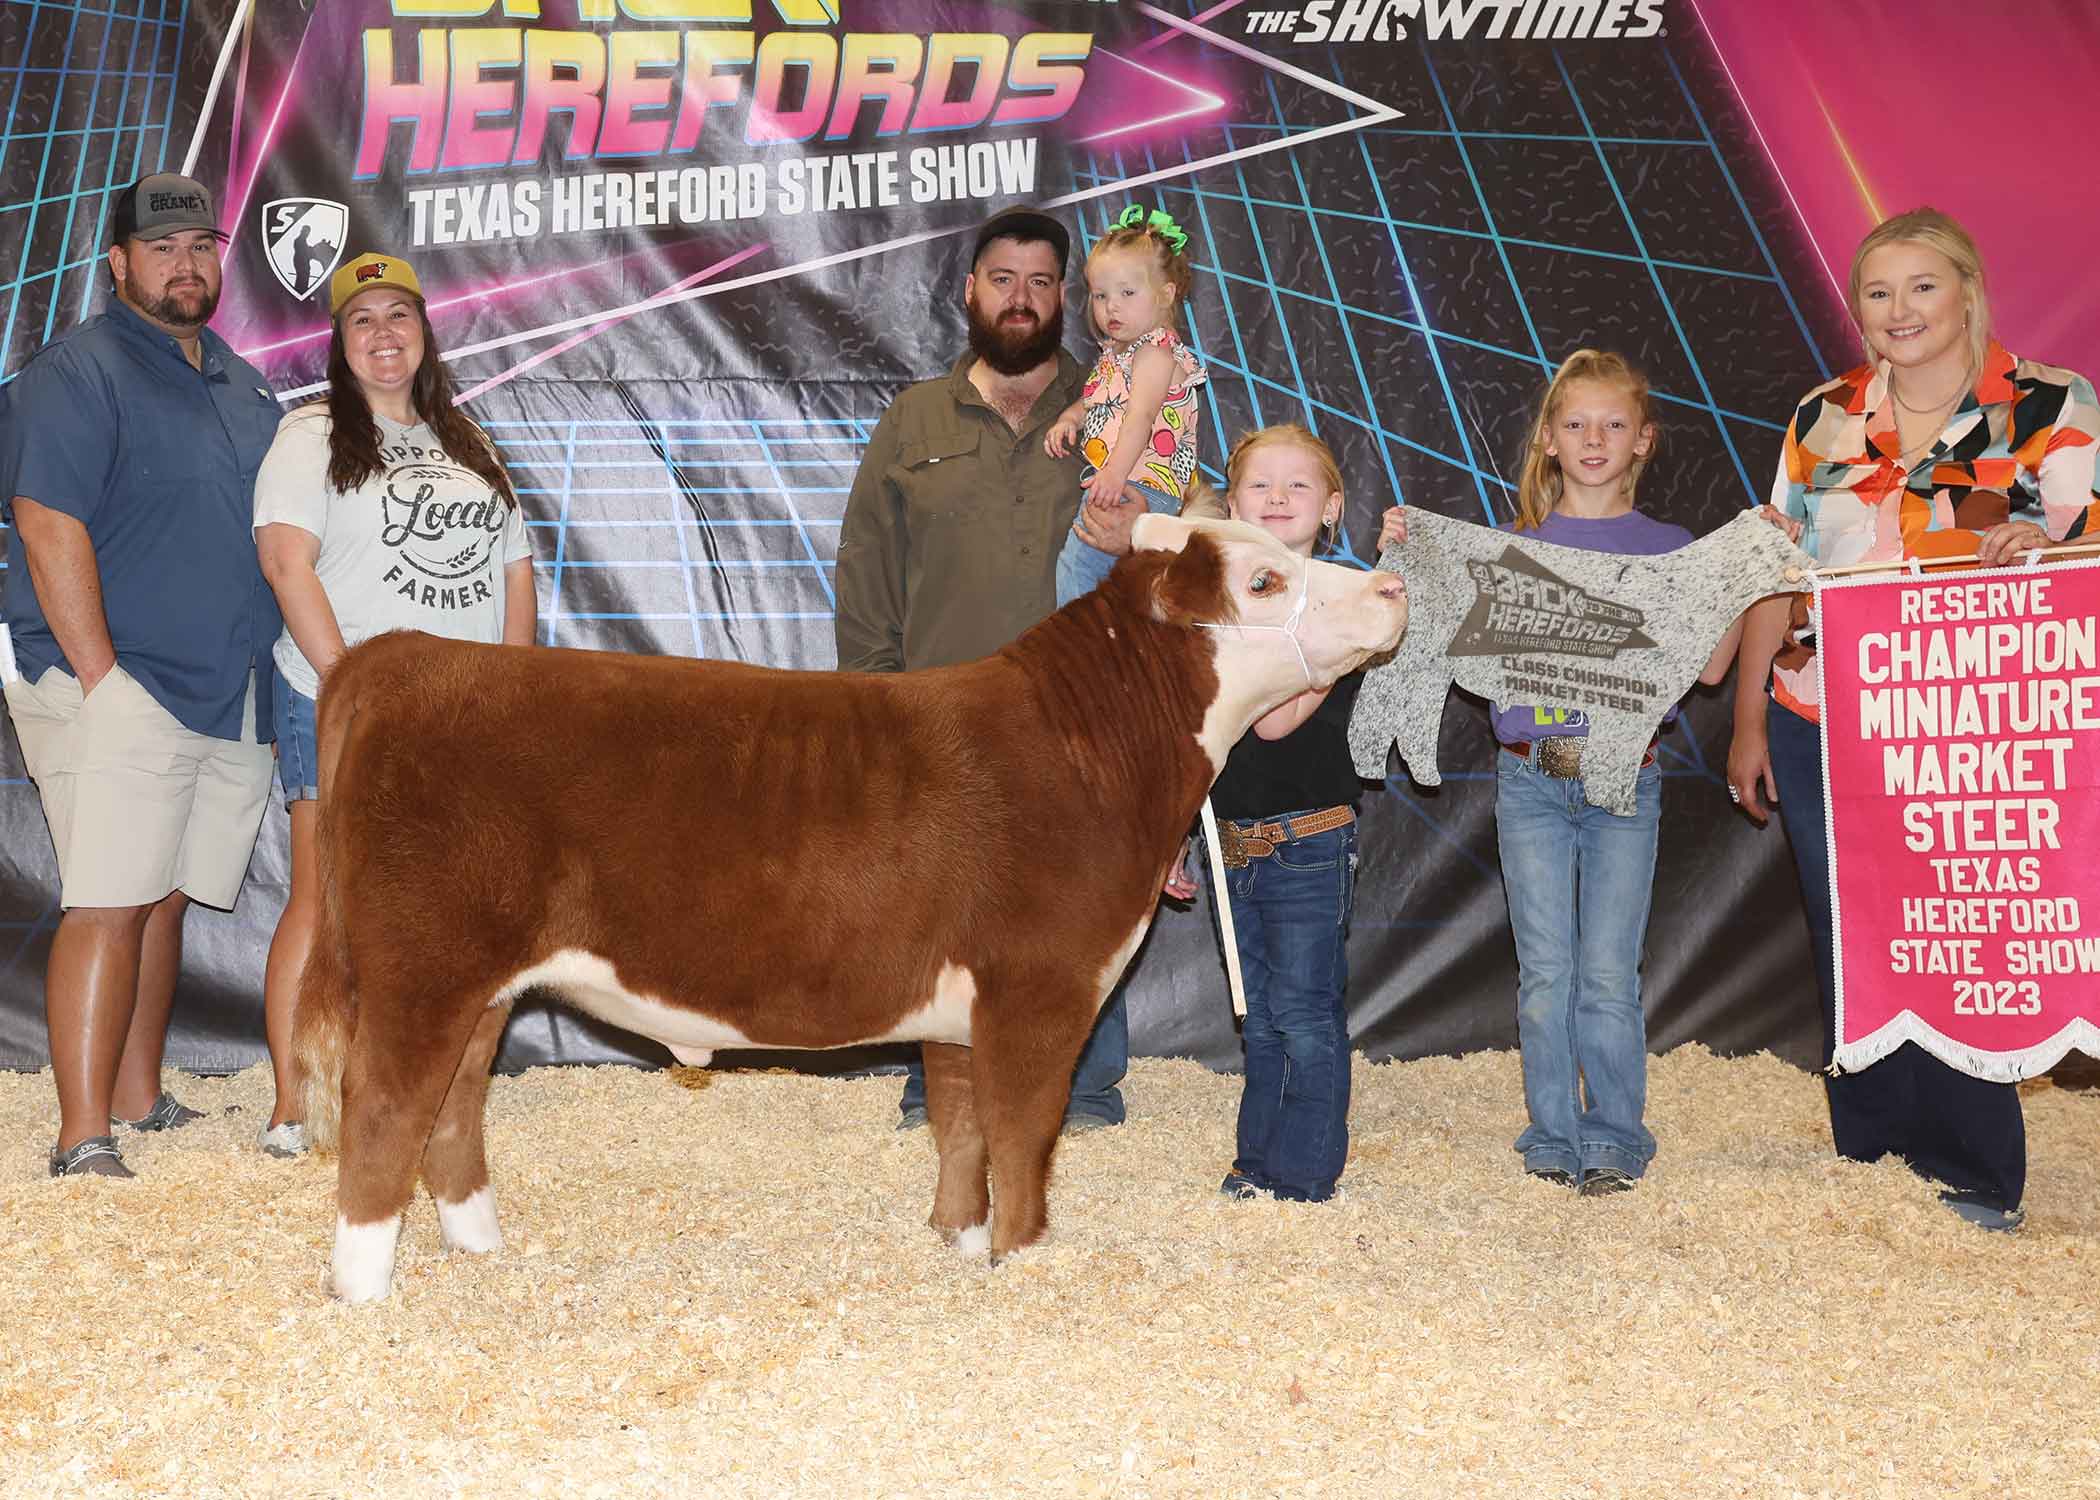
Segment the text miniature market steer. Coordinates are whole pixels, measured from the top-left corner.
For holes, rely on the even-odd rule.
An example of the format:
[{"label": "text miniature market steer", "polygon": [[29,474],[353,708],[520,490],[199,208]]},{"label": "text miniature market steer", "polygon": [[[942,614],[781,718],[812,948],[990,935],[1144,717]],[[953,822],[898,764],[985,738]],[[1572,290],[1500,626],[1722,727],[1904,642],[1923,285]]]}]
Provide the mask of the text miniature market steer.
[{"label": "text miniature market steer", "polygon": [[1309,685],[1325,686],[1400,639],[1408,609],[1399,577],[1301,560],[1254,527],[1148,515],[1137,522],[1136,552],[1102,585],[983,661],[893,675],[779,671],[721,662],[467,644],[397,633],[358,646],[331,672],[319,714],[322,915],[296,1021],[310,1133],[340,1150],[332,1290],[349,1302],[388,1294],[401,1219],[419,1172],[435,1198],[447,1248],[488,1252],[501,1245],[481,1135],[490,1063],[515,996],[544,985],[584,1012],[657,1040],[692,1063],[720,1048],[826,1048],[872,1042],[923,1041],[939,1175],[930,1222],[963,1250],[1007,1254],[1044,1234],[1047,1174],[1080,1046],[1151,920],[1167,868],[1228,751],[1256,718]]}]

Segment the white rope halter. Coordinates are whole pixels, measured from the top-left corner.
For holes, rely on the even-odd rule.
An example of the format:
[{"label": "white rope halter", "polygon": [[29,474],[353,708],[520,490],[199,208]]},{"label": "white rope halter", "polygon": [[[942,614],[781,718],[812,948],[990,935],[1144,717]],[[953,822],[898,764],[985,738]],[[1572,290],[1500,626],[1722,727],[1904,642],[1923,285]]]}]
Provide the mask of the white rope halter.
[{"label": "white rope halter", "polygon": [[1315,680],[1299,639],[1299,629],[1308,605],[1310,565],[1301,572],[1300,586],[1294,604],[1282,625],[1251,625],[1242,623],[1196,622],[1199,628],[1243,631],[1263,631],[1283,633],[1290,642],[1297,655],[1309,689],[1315,687]]}]

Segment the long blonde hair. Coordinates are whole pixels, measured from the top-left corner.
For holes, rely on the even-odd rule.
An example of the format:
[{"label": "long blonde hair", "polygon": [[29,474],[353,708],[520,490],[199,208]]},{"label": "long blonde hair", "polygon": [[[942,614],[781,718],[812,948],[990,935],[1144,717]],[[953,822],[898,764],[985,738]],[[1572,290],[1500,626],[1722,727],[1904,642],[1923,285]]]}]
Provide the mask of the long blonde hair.
[{"label": "long blonde hair", "polygon": [[1867,363],[1876,364],[1881,357],[1867,340],[1859,310],[1864,259],[1874,250],[1899,242],[1917,243],[1946,257],[1959,276],[1968,319],[1966,331],[1972,371],[1979,371],[1991,338],[1991,317],[1983,262],[1979,249],[1969,232],[1956,219],[1928,205],[1883,220],[1862,239],[1852,259],[1848,278],[1847,303],[1859,332]]},{"label": "long blonde hair", "polygon": [[1555,510],[1563,492],[1563,476],[1557,459],[1549,451],[1554,418],[1567,386],[1575,380],[1589,380],[1619,386],[1629,394],[1639,413],[1641,426],[1651,434],[1647,455],[1636,454],[1626,479],[1626,493],[1631,500],[1646,466],[1660,443],[1661,433],[1655,418],[1655,405],[1646,376],[1622,356],[1609,351],[1585,348],[1576,350],[1557,368],[1537,408],[1519,469],[1515,528],[1535,529]]},{"label": "long blonde hair", "polygon": [[[1312,454],[1319,468],[1325,495],[1344,495],[1340,472],[1332,451],[1325,442],[1299,423],[1281,423],[1243,433],[1228,453],[1225,467],[1228,491],[1237,486],[1249,458],[1262,448],[1286,445],[1299,446]],[[1228,501],[1199,473],[1187,488],[1179,514],[1184,516],[1223,520],[1232,518]],[[1346,506],[1346,499],[1333,519],[1322,524],[1323,549],[1332,551],[1338,544],[1341,512]]]}]

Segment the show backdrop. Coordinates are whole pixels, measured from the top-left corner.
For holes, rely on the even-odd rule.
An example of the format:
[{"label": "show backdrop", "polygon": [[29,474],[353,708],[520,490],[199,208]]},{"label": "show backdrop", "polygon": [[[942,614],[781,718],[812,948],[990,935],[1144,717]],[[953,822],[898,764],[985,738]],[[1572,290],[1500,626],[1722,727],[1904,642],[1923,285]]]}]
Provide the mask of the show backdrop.
[{"label": "show backdrop", "polygon": [[[217,191],[230,242],[218,329],[296,405],[324,375],[327,273],[367,248],[411,257],[466,405],[498,440],[528,511],[545,644],[833,670],[833,565],[845,495],[870,430],[901,386],[946,371],[966,341],[959,300],[972,226],[1009,202],[1052,204],[1083,249],[1130,202],[1165,208],[1190,234],[1198,274],[1187,329],[1205,364],[1202,459],[1215,478],[1226,442],[1262,423],[1302,421],[1335,447],[1349,488],[1343,552],[1368,565],[1382,509],[1395,501],[1479,523],[1506,520],[1527,411],[1553,364],[1585,343],[1624,351],[1653,374],[1666,436],[1641,498],[1651,512],[1704,534],[1764,497],[1792,404],[1856,347],[1690,0],[1315,0],[1290,10],[1243,3],[906,3],[902,0],[186,0],[18,1],[1,7],[3,374],[103,302],[107,211],[114,190],[145,170],[188,168]],[[1494,844],[1492,750],[1484,708],[1466,700],[1443,717],[1441,786],[1368,785],[1351,959],[1354,1038],[1374,1058],[1512,1045],[1515,968]],[[1645,977],[1651,1041],[1814,1058],[1816,1029],[1805,931],[1783,837],[1728,810],[1726,696],[1699,692],[1662,748],[1666,802]],[[226,1070],[260,1058],[263,957],[286,890],[286,822],[272,808],[236,911],[192,913],[170,1062]],[[42,972],[58,909],[52,848],[10,731],[0,805],[0,1063],[43,1065]],[[1236,1066],[1239,1053],[1208,906],[1164,911],[1130,981],[1136,1049]],[[514,1023],[505,1061],[665,1059],[653,1046],[541,1006]],[[1076,354],[1090,349],[1075,295],[1066,335]]]}]

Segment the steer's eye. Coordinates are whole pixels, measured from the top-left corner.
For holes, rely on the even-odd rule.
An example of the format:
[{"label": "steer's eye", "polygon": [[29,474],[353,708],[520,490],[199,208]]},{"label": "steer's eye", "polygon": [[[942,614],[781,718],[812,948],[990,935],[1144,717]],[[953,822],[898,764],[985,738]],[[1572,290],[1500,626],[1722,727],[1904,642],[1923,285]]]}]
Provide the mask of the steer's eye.
[{"label": "steer's eye", "polygon": [[1264,595],[1274,589],[1279,582],[1277,574],[1271,569],[1264,568],[1255,572],[1249,580],[1249,591],[1256,596]]}]

